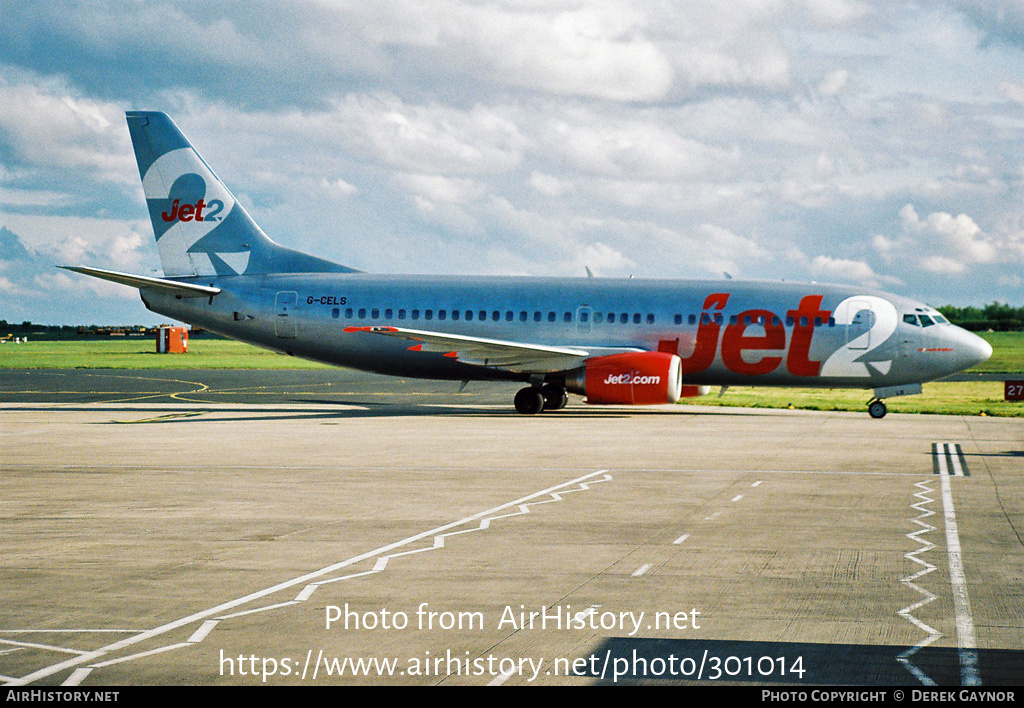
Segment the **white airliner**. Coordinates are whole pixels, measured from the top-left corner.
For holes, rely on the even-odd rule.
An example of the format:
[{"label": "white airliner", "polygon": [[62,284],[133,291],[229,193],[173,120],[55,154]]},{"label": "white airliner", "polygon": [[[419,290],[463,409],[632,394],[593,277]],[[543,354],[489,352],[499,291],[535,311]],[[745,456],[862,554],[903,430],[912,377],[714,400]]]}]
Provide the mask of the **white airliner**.
[{"label": "white airliner", "polygon": [[583,395],[590,404],[663,404],[706,393],[710,386],[748,385],[861,388],[874,391],[867,410],[878,419],[887,413],[883,398],[921,392],[921,383],[941,378],[983,362],[992,354],[988,342],[952,324],[931,307],[897,295],[847,286],[758,281],[373,275],[280,246],[266,236],[165,113],[128,112],[127,120],[165,277],[149,277],[89,267],[65,266],[70,270],[136,287],[148,309],[230,337],[302,357],[385,374],[451,380],[511,380],[525,383],[514,399],[515,410],[528,415],[564,407],[570,393]]}]

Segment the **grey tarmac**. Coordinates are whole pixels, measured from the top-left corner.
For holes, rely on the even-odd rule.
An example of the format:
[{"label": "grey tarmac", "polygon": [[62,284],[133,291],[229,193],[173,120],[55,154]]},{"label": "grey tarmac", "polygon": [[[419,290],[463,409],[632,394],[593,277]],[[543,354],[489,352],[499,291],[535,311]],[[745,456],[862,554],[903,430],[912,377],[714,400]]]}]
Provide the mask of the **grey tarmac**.
[{"label": "grey tarmac", "polygon": [[[532,417],[514,415],[502,386],[387,379],[349,372],[69,372],[3,372],[0,400],[0,681],[28,685],[239,684],[425,684],[756,683],[766,685],[1020,685],[1024,679],[1024,543],[1024,421],[1013,419],[831,413],[686,407],[592,408],[580,403]],[[946,465],[936,464],[937,443],[960,445]]]}]

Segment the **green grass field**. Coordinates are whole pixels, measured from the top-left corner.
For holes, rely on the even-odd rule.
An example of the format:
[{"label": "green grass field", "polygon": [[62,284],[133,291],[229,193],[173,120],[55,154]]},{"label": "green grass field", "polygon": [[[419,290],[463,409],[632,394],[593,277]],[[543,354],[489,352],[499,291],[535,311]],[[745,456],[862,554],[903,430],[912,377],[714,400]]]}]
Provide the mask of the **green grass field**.
[{"label": "green grass field", "polygon": [[[155,343],[149,339],[118,339],[104,340],[39,341],[20,344],[6,343],[0,345],[0,368],[221,369],[330,369],[330,366],[283,355],[242,343],[228,340],[192,338],[188,354],[155,354]],[[890,412],[969,415],[1024,416],[1024,403],[1003,401],[1003,387],[999,381],[991,382],[942,382],[926,384],[922,395],[887,399]],[[714,389],[711,395],[695,399],[684,399],[683,403],[702,405],[865,411],[870,391],[843,389],[814,389],[733,387],[720,399]],[[984,337],[993,345],[993,358],[971,371],[982,373],[1008,373],[1011,377],[1024,378],[1024,333],[984,333]]]},{"label": "green grass field", "polygon": [[[1010,402],[1003,400],[1003,383],[998,381],[977,382],[937,382],[924,384],[923,393],[919,395],[886,399],[886,405],[891,413],[921,413],[959,415],[982,415],[1008,417],[1024,417],[1024,402]],[[693,399],[685,399],[681,402],[695,405],[801,409],[808,410],[865,412],[872,391],[859,389],[829,389],[732,387],[720,398],[714,388],[710,395]]]},{"label": "green grass field", "polygon": [[987,340],[993,346],[993,355],[989,360],[970,371],[980,373],[1024,373],[1024,332],[986,332],[977,334]]}]

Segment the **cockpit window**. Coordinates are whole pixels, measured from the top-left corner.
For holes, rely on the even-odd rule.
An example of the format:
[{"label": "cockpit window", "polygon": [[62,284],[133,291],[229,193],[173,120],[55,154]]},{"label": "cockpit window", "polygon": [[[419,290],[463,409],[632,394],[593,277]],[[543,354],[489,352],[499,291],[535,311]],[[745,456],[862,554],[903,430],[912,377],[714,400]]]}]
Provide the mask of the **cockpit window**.
[{"label": "cockpit window", "polygon": [[927,327],[936,323],[927,315],[920,315],[919,317],[923,327]]},{"label": "cockpit window", "polygon": [[936,314],[937,315],[933,315],[933,319],[938,323],[945,324],[949,324],[949,322],[944,316]]},{"label": "cockpit window", "polygon": [[917,320],[917,316],[913,314],[904,314],[903,317],[903,321],[908,324],[915,326],[920,326]]}]

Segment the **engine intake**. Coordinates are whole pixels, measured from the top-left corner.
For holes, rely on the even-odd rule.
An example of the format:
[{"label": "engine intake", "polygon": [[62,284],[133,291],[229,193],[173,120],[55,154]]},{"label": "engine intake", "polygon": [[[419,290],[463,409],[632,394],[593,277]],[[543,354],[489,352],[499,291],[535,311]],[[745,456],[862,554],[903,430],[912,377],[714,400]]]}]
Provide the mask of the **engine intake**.
[{"label": "engine intake", "polygon": [[633,352],[597,357],[587,360],[584,367],[569,374],[566,379],[566,389],[574,393],[585,395],[588,403],[599,404],[655,405],[677,402],[683,394],[681,380],[681,360],[677,355],[664,352]]}]

